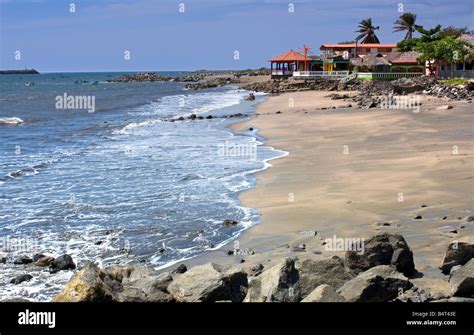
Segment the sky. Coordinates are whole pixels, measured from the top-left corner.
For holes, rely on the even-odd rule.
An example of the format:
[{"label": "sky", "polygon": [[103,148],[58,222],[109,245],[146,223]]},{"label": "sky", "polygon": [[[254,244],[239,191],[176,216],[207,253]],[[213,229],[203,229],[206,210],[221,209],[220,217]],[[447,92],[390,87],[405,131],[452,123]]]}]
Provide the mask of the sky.
[{"label": "sky", "polygon": [[432,27],[439,23],[445,26],[467,26],[474,30],[473,0],[412,0],[408,1],[374,0],[295,0],[291,1],[271,0],[80,0],[73,1],[55,0],[0,0],[0,69],[13,69],[34,68],[41,72],[122,71],[150,71],[242,69],[268,66],[269,59],[291,49],[298,50],[305,43],[310,45],[313,54],[318,54],[320,45],[324,43],[334,43],[355,39],[358,21],[371,17],[375,26],[380,26],[377,35],[382,43],[396,43],[405,36],[403,32],[393,33],[393,22],[404,12],[417,13],[417,23],[426,27]]}]

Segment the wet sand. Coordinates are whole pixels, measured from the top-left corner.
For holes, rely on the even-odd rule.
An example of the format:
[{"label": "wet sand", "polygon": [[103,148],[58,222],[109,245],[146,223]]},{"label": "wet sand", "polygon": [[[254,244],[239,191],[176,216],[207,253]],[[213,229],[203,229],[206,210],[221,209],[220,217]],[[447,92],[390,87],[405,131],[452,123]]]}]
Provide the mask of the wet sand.
[{"label": "wet sand", "polygon": [[[255,117],[248,121],[234,125],[233,130],[238,133],[251,126],[259,129],[259,134],[266,138],[265,144],[289,152],[288,156],[271,161],[272,167],[256,174],[256,187],[241,194],[240,199],[244,206],[258,208],[261,214],[261,223],[243,233],[238,240],[241,248],[252,248],[256,255],[244,256],[226,256],[225,251],[233,247],[229,245],[187,262],[192,265],[208,262],[239,264],[246,269],[260,262],[266,267],[286,256],[321,258],[336,255],[344,256],[343,251],[327,251],[322,242],[327,238],[366,238],[383,231],[403,234],[413,252],[416,267],[422,274],[413,282],[421,287],[428,287],[431,291],[447,292],[446,278],[438,269],[449,242],[460,238],[474,235],[473,224],[462,219],[474,211],[473,109],[471,104],[464,102],[449,102],[436,98],[421,97],[422,105],[418,113],[404,109],[358,109],[354,108],[320,109],[352,103],[344,100],[332,100],[327,97],[331,92],[306,91],[272,96],[257,106]],[[306,244],[306,252],[292,252],[291,248],[302,243]],[[457,233],[444,233],[438,229],[444,226],[456,227]],[[438,110],[436,106],[451,104],[454,109]],[[315,237],[308,236],[307,230],[318,231]],[[377,221],[390,223],[390,226],[376,226]],[[419,214],[423,219],[413,219]]]}]

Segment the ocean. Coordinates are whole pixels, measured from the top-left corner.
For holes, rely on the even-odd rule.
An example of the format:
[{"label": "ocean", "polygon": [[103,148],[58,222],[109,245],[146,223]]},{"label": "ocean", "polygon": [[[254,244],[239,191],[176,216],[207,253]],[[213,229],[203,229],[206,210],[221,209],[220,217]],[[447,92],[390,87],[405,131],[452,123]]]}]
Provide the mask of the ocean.
[{"label": "ocean", "polygon": [[[21,255],[47,254],[56,257],[66,253],[71,255],[78,266],[91,260],[103,266],[136,262],[159,269],[220,247],[236,238],[244,230],[260,222],[257,209],[244,207],[238,201],[238,193],[254,186],[252,173],[267,168],[270,160],[287,154],[263,145],[256,129],[234,135],[227,126],[243,119],[218,117],[239,113],[252,114],[254,105],[266,98],[258,93],[255,101],[245,101],[248,92],[233,86],[197,91],[184,91],[184,84],[176,82],[136,83],[110,83],[106,81],[124,73],[50,73],[38,75],[0,75],[0,257],[8,257],[8,264],[0,264],[0,299],[24,298],[33,301],[48,301],[59,292],[74,272],[68,270],[51,275],[47,269],[34,269],[12,264],[12,260]],[[94,111],[79,108],[58,108],[57,100],[64,95],[94,97]],[[9,283],[12,278],[23,273],[30,273],[34,278],[17,286]],[[192,114],[213,118],[169,122],[170,118],[186,117]],[[17,124],[4,124],[10,117],[24,121]],[[239,224],[223,226],[223,220],[235,220]],[[161,73],[166,76],[179,73]]]}]

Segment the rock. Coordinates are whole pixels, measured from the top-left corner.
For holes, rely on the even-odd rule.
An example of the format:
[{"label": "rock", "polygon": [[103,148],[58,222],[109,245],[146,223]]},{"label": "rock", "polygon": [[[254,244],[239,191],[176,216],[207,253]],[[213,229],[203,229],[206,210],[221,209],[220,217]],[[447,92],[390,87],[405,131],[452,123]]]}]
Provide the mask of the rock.
[{"label": "rock", "polygon": [[17,285],[25,281],[28,281],[32,279],[33,278],[32,276],[28,274],[24,274],[16,277],[11,280],[10,283]]},{"label": "rock", "polygon": [[345,299],[340,295],[336,292],[332,286],[325,284],[323,284],[319,286],[314,290],[305,298],[300,302],[345,302]]},{"label": "rock", "polygon": [[250,275],[255,277],[262,273],[264,266],[260,263],[250,268]]},{"label": "rock", "polygon": [[187,270],[187,268],[185,264],[181,264],[171,273],[176,273],[181,274],[186,272]]},{"label": "rock", "polygon": [[248,293],[244,301],[247,302],[296,302],[300,300],[300,294],[298,286],[298,281],[299,277],[298,272],[295,267],[295,260],[291,258],[286,258],[254,279],[249,284]]},{"label": "rock", "polygon": [[232,268],[211,263],[205,265],[193,267],[185,273],[174,279],[168,288],[168,292],[178,301],[183,302],[212,302],[224,300],[230,300],[233,302],[241,302],[244,298],[247,292],[248,283],[247,278],[247,274],[239,268]]},{"label": "rock", "polygon": [[35,262],[34,263],[35,266],[42,267],[47,267],[51,265],[51,264],[55,259],[52,257],[46,256],[39,259]]},{"label": "rock", "polygon": [[298,283],[300,292],[302,297],[306,297],[317,287],[324,284],[329,285],[336,290],[342,286],[346,282],[355,277],[346,271],[343,260],[339,256],[334,256],[329,258],[318,260],[307,259],[303,260],[297,260],[295,265],[299,276],[299,281]]},{"label": "rock", "polygon": [[197,118],[196,114],[191,114],[188,118],[192,120],[196,119]]},{"label": "rock", "polygon": [[441,105],[443,106],[439,106],[435,109],[440,110],[446,110],[451,109],[454,107],[451,105]]},{"label": "rock", "polygon": [[228,219],[227,219],[223,221],[223,225],[224,227],[228,227],[233,226],[238,224],[238,222],[234,220]]},{"label": "rock", "polygon": [[214,117],[212,115],[208,115],[207,117],[206,115],[206,119],[211,119]]},{"label": "rock", "polygon": [[302,252],[306,251],[306,245],[304,244],[299,244],[299,245],[292,247],[291,250],[293,252]]},{"label": "rock", "polygon": [[449,226],[443,226],[438,228],[439,231],[445,233],[457,233],[457,229],[453,227],[448,225]]},{"label": "rock", "polygon": [[0,260],[0,264],[6,264],[7,260],[7,258],[5,257],[1,257]]},{"label": "rock", "polygon": [[246,99],[247,101],[251,101],[255,100],[255,95],[253,93],[249,93],[248,97]]},{"label": "rock", "polygon": [[60,256],[50,263],[50,273],[55,273],[62,270],[73,270],[77,267],[76,266],[71,256],[67,254],[63,254],[65,255]]},{"label": "rock", "polygon": [[463,265],[467,263],[470,259],[474,258],[474,249],[473,238],[468,237],[460,239],[449,244],[441,265],[440,268],[444,274],[449,274],[452,267],[458,265]]},{"label": "rock", "polygon": [[355,251],[347,251],[345,257],[344,261],[346,268],[356,274],[369,269],[375,266],[382,265],[393,265],[400,272],[410,277],[415,273],[415,268],[412,251],[411,251],[403,237],[397,234],[382,233],[374,236],[367,240],[364,245],[364,252],[361,254]]},{"label": "rock", "polygon": [[449,281],[451,288],[451,292],[453,296],[463,297],[474,298],[474,259],[472,259],[469,261],[450,276]]},{"label": "rock", "polygon": [[122,286],[120,282],[99,268],[93,263],[87,263],[82,269],[73,276],[60,293],[53,298],[52,302],[109,302],[118,301],[117,292],[122,291]]},{"label": "rock", "polygon": [[33,261],[30,257],[23,255],[15,259],[13,263],[17,265],[24,265],[32,263]]},{"label": "rock", "polygon": [[413,219],[417,220],[422,219],[422,216],[420,215],[416,215]]},{"label": "rock", "polygon": [[35,262],[42,258],[47,257],[43,254],[35,254],[32,259],[33,261],[34,262]]},{"label": "rock", "polygon": [[471,216],[467,216],[464,220],[467,222],[471,222],[474,221],[474,217],[472,214]]},{"label": "rock", "polygon": [[345,298],[349,302],[385,302],[394,299],[406,290],[410,289],[413,285],[405,276],[398,272],[393,267],[386,265],[379,265],[359,274],[358,276],[345,283],[337,292]]}]

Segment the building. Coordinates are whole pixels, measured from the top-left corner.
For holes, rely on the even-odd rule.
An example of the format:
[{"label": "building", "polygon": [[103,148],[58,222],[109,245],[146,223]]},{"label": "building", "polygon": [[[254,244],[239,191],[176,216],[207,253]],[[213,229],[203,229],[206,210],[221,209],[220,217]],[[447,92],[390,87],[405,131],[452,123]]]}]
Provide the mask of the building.
[{"label": "building", "polygon": [[[457,63],[453,63],[441,62],[435,70],[438,78],[474,78],[474,59],[468,57]],[[458,38],[471,44],[470,50],[474,53],[474,35],[468,34],[463,34]]]},{"label": "building", "polygon": [[284,78],[291,77],[295,71],[302,71],[306,69],[310,61],[309,58],[304,56],[304,55],[293,50],[287,52],[273,58],[269,60],[271,67],[271,75],[272,79],[277,78]]},{"label": "building", "polygon": [[396,50],[396,44],[367,44],[349,43],[347,44],[325,44],[321,45],[320,49],[323,54],[331,54],[338,55],[342,56],[347,59],[352,59],[357,57],[366,55],[370,54],[379,53],[385,56],[386,55]]}]

